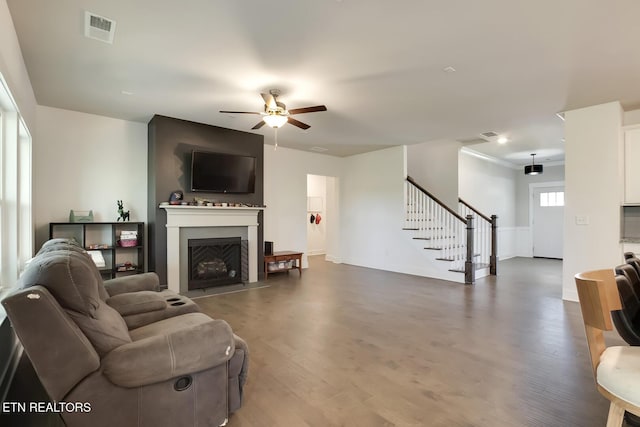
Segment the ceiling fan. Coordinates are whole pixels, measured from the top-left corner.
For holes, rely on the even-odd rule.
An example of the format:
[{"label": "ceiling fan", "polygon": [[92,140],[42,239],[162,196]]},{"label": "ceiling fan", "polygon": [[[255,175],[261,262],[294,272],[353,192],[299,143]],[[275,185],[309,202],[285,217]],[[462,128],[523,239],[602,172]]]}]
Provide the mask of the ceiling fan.
[{"label": "ceiling fan", "polygon": [[293,115],[327,110],[326,106],[322,105],[287,110],[286,105],[276,99],[280,95],[280,91],[276,89],[271,89],[269,94],[261,93],[265,103],[263,112],[229,111],[220,110],[221,113],[240,114],[255,114],[263,116],[261,121],[251,128],[254,129],[260,129],[265,123],[273,128],[279,128],[288,123],[305,130],[311,126],[299,121],[290,116]]}]

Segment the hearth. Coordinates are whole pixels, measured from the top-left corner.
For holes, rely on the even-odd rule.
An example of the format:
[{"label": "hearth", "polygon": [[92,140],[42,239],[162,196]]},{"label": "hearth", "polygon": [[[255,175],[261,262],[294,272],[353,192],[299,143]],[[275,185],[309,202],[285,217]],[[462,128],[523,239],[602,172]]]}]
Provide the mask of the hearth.
[{"label": "hearth", "polygon": [[234,284],[246,281],[247,270],[246,253],[246,246],[240,237],[233,237],[229,238],[188,239],[188,286],[189,290]]}]

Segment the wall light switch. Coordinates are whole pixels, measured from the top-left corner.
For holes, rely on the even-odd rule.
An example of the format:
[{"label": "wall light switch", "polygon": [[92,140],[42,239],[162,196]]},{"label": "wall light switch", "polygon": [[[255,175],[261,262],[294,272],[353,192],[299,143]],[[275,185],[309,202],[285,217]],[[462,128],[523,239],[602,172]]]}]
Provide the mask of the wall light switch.
[{"label": "wall light switch", "polygon": [[586,215],[576,215],[575,219],[576,225],[588,225],[589,223],[589,217]]}]

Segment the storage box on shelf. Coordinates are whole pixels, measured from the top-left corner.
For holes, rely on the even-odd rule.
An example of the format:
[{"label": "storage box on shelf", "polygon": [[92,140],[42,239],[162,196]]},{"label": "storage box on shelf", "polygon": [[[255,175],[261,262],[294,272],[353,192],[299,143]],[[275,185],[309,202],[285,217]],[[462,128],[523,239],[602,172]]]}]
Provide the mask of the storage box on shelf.
[{"label": "storage box on shelf", "polygon": [[114,278],[123,274],[136,274],[144,272],[144,222],[96,222],[68,223],[50,223],[49,238],[73,238],[88,251],[94,251],[94,259],[101,273],[105,279]]},{"label": "storage box on shelf", "polygon": [[290,251],[281,251],[279,252],[275,252],[270,255],[264,255],[265,271],[265,279],[267,279],[270,273],[289,271],[296,268],[301,276],[302,271],[301,267],[302,263],[302,252]]}]

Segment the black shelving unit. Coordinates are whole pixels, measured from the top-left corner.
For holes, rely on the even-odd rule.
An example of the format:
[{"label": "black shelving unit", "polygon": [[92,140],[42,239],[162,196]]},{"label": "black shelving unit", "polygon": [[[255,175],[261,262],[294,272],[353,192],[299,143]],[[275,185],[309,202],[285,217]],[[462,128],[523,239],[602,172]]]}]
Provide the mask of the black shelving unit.
[{"label": "black shelving unit", "polygon": [[[145,245],[144,222],[55,222],[50,224],[49,238],[73,238],[84,248],[88,251],[94,250],[101,252],[105,261],[105,268],[100,268],[100,272],[104,279],[108,279],[129,274],[137,274],[145,272],[144,259]],[[122,246],[120,242],[120,236],[123,231],[137,231],[137,241],[135,246]]]}]

